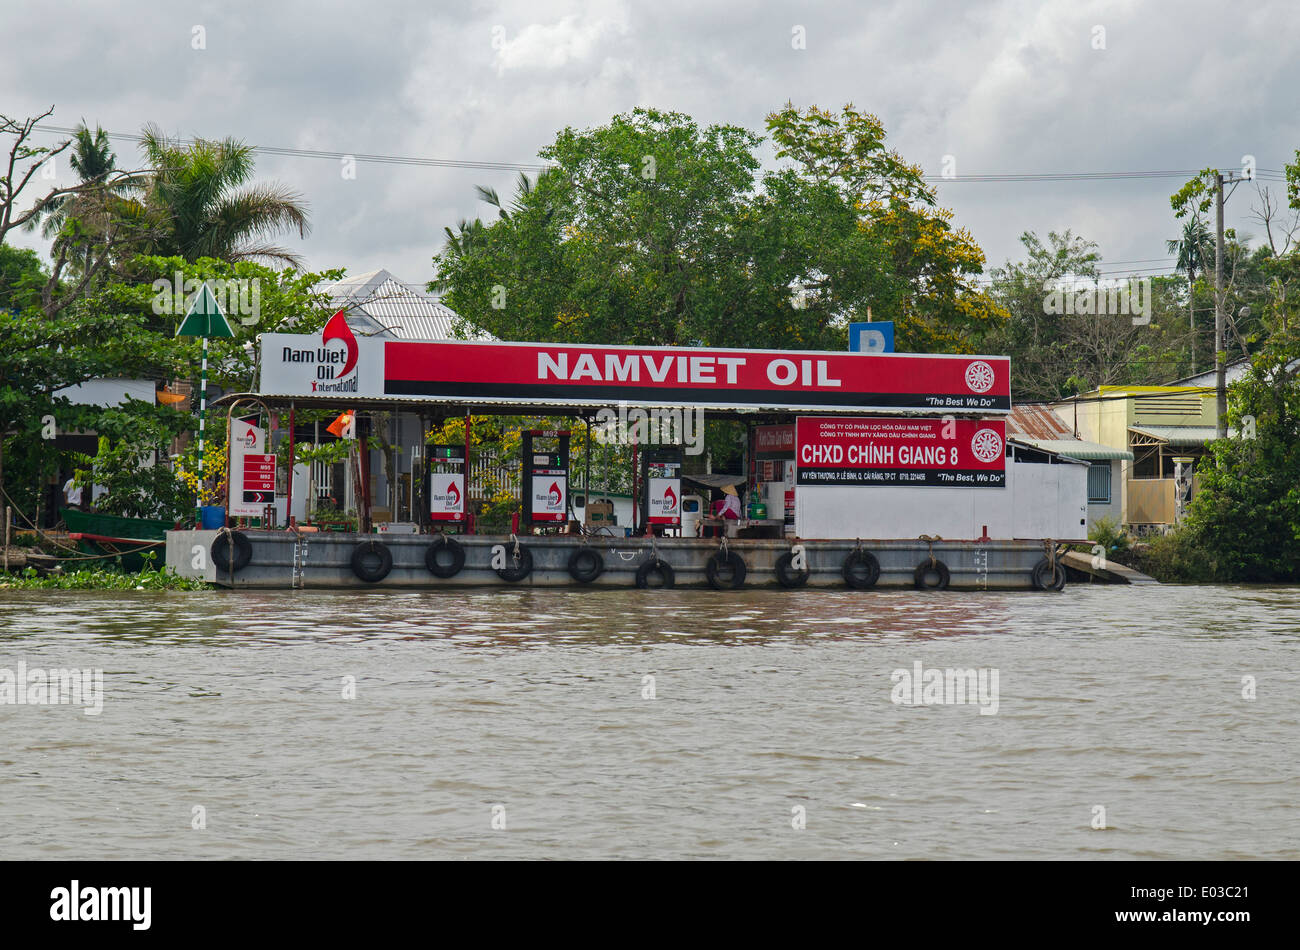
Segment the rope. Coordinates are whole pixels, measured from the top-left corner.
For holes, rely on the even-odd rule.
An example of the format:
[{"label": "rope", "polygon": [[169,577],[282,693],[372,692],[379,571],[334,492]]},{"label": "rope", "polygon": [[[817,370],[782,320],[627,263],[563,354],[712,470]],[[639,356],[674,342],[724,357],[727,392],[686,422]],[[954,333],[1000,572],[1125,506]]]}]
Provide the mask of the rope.
[{"label": "rope", "polygon": [[931,536],[923,534],[918,537],[927,543],[929,560],[931,569],[937,569],[937,562],[933,552],[933,542],[942,540],[941,536]]},{"label": "rope", "polygon": [[232,590],[234,586],[234,568],[235,554],[233,538],[233,533],[228,525],[223,525],[218,531],[218,537],[224,536],[227,540],[229,580]]},{"label": "rope", "polygon": [[1064,568],[1058,565],[1058,552],[1056,543],[1050,539],[1044,539],[1043,544],[1045,558],[1049,563],[1053,583],[1057,582],[1058,573],[1064,573]]}]

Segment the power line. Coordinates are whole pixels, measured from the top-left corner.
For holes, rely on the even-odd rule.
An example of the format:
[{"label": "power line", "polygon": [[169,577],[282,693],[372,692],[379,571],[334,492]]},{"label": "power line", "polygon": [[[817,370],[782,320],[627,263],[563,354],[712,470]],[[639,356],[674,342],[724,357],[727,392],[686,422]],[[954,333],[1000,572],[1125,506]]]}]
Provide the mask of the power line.
[{"label": "power line", "polygon": [[[280,156],[317,158],[337,161],[351,159],[359,163],[478,169],[478,170],[539,171],[549,166],[538,164],[426,158],[358,153],[352,153],[255,145],[250,147],[254,153]],[[60,134],[75,134],[76,129],[42,123],[37,127],[38,131]],[[134,134],[107,132],[108,138],[138,143],[141,136]],[[168,139],[183,145],[193,145],[196,139]]]},{"label": "power line", "polygon": [[[1201,170],[1186,170],[1166,170],[1119,172],[1028,173],[961,175],[926,175],[926,180],[935,183],[958,182],[1045,182],[1068,181],[1102,181],[1180,178],[1186,179],[1198,176]],[[1254,178],[1271,181],[1285,181],[1285,175],[1281,172],[1257,170]]]},{"label": "power line", "polygon": [[[259,145],[249,146],[256,153],[281,156],[325,159],[337,161],[348,157],[360,163],[499,170],[539,171],[552,166],[544,163],[524,163],[432,158],[318,150]],[[1018,173],[962,175],[925,175],[926,180],[937,183],[952,182],[1025,182],[1133,180],[1195,177],[1200,174],[1200,169],[1142,171]],[[1255,177],[1260,180],[1285,181],[1284,171],[1272,169],[1256,169]],[[69,135],[76,133],[74,128],[41,123],[34,128],[38,131]],[[139,143],[139,134],[107,132],[108,138]],[[197,140],[177,138],[172,140],[184,145],[192,145]]]}]

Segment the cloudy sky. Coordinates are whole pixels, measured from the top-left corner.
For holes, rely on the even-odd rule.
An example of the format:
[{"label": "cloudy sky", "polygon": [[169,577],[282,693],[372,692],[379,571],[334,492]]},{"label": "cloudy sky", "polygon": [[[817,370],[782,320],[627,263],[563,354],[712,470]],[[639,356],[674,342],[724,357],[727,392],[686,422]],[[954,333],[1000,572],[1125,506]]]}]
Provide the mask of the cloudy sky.
[{"label": "cloudy sky", "polygon": [[[3,0],[0,11],[0,113],[22,117],[55,105],[54,125],[99,124],[113,133],[135,133],[148,121],[180,137],[236,137],[251,144],[342,153],[527,164],[564,126],[590,127],[639,105],[688,113],[700,121],[762,129],[765,114],[787,101],[833,108],[850,101],[884,119],[892,146],[935,178],[941,202],[976,236],[993,266],[1020,255],[1020,232],[1070,229],[1096,242],[1114,272],[1166,272],[1164,240],[1179,233],[1167,200],[1183,178],[988,182],[961,180],[961,176],[1237,168],[1247,154],[1263,169],[1280,170],[1299,148],[1300,14],[1291,0],[1234,5],[1193,2],[789,2],[521,0],[517,2],[215,2],[31,3]],[[316,268],[343,266],[353,274],[385,267],[409,282],[426,282],[445,225],[491,211],[475,201],[475,183],[512,190],[510,171],[357,162],[355,179],[346,178],[338,158],[261,155],[257,175],[300,190],[312,207],[313,233],[284,240]],[[1243,185],[1229,203],[1228,225],[1256,235],[1254,188]],[[132,141],[115,140],[120,165],[139,167]]]}]

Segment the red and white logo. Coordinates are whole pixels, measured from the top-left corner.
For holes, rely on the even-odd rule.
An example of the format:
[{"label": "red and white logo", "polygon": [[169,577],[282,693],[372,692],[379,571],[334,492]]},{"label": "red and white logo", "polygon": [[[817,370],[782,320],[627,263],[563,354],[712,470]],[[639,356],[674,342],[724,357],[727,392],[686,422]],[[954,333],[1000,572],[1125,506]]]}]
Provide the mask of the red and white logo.
[{"label": "red and white logo", "polygon": [[454,481],[448,484],[447,493],[448,507],[455,508],[459,506],[461,499],[460,490]]},{"label": "red and white logo", "polygon": [[987,393],[995,383],[995,376],[993,368],[987,362],[980,360],[970,362],[965,371],[965,383],[972,392],[979,393]]},{"label": "red and white logo", "polygon": [[1000,435],[993,429],[986,428],[978,430],[972,438],[971,449],[977,460],[984,463],[992,462],[1003,455],[1003,444]]},{"label": "red and white logo", "polygon": [[677,497],[671,486],[666,486],[663,498],[663,514],[669,514],[675,512],[677,507]]},{"label": "red and white logo", "polygon": [[548,502],[549,507],[553,508],[557,508],[561,505],[562,499],[562,494],[557,482],[553,483],[549,491]]},{"label": "red and white logo", "polygon": [[334,376],[335,380],[344,377],[356,367],[358,356],[358,346],[354,333],[346,322],[344,310],[339,310],[328,321],[322,331],[322,344],[326,344],[335,339],[343,341],[347,349],[346,360],[341,370]]}]

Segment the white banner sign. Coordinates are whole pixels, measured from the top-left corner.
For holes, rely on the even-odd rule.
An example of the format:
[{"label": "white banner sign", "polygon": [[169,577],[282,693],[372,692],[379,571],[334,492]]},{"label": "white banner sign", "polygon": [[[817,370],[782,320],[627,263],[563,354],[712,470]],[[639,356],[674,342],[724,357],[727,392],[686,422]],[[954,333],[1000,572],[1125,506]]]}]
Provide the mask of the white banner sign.
[{"label": "white banner sign", "polygon": [[460,521],[464,519],[464,477],[462,473],[443,473],[435,472],[430,477],[430,517],[434,520]]},{"label": "white banner sign", "polygon": [[265,507],[273,504],[275,499],[275,457],[262,454],[267,439],[265,429],[234,419],[231,423],[230,442],[230,479],[227,489],[229,517],[262,517]]},{"label": "white banner sign", "polygon": [[532,517],[534,521],[565,521],[566,501],[566,487],[567,477],[562,475],[535,476],[532,482],[533,488]]},{"label": "white banner sign", "polygon": [[653,524],[675,524],[679,522],[681,514],[680,507],[680,479],[672,478],[649,477],[648,482],[649,522]]}]

